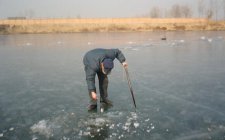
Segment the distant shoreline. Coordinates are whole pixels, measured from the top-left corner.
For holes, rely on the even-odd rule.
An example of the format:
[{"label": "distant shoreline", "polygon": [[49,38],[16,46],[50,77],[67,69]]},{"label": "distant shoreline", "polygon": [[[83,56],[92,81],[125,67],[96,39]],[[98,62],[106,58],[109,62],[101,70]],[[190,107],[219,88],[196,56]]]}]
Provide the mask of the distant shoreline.
[{"label": "distant shoreline", "polygon": [[194,18],[158,18],[154,19],[150,18],[104,18],[96,19],[91,19],[12,19],[0,20],[0,34],[26,34],[33,33],[31,34],[38,33],[64,33],[87,32],[113,32],[146,31],[179,31],[177,30],[186,31],[225,31],[225,21],[215,21],[206,19]]}]

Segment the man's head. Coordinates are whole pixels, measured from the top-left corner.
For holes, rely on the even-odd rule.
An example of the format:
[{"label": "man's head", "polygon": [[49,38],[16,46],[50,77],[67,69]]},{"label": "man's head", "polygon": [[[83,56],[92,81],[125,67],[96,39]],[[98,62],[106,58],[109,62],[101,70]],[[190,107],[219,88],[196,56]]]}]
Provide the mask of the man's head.
[{"label": "man's head", "polygon": [[106,58],[106,60],[105,58],[101,64],[102,70],[103,73],[107,75],[110,74],[110,73],[114,66],[113,60],[108,58]]}]

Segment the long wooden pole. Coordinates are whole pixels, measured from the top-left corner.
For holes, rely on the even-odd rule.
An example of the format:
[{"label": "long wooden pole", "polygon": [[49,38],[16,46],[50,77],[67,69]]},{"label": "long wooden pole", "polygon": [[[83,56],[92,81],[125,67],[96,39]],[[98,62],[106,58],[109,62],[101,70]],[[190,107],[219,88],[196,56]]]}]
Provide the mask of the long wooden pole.
[{"label": "long wooden pole", "polygon": [[128,81],[128,84],[132,97],[135,108],[136,108],[136,104],[134,96],[133,90],[130,79],[128,71],[128,68],[127,67],[123,68],[125,69],[127,81]]}]

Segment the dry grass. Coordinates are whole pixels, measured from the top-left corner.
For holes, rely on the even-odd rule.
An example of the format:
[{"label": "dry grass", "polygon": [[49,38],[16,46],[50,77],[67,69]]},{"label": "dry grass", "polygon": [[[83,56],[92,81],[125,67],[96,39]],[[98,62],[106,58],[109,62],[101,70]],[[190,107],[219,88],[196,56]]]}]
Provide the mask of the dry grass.
[{"label": "dry grass", "polygon": [[174,18],[168,19],[162,19],[140,18],[111,18],[113,19],[107,18],[109,19],[40,19],[8,20],[0,20],[0,33],[4,34],[5,33],[51,33],[68,32],[66,33],[75,32],[103,32],[126,31],[144,31],[165,30],[169,31],[174,30],[225,30],[225,21],[216,22],[214,21],[210,21],[206,19],[197,19],[191,18],[177,19],[179,18],[173,19]]}]

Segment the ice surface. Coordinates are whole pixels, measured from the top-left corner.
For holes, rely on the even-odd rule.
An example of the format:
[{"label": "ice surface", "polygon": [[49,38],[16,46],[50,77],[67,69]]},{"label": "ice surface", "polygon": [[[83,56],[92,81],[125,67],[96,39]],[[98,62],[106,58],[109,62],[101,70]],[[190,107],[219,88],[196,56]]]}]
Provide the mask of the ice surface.
[{"label": "ice surface", "polygon": [[[117,139],[127,139],[131,140],[138,139],[157,139],[161,140],[170,139],[201,139],[205,138],[206,134],[212,139],[224,139],[225,127],[224,95],[225,91],[225,62],[224,31],[219,32],[168,32],[166,41],[161,41],[162,32],[132,33],[117,33],[81,34],[21,35],[8,35],[0,36],[0,64],[1,68],[0,77],[0,90],[1,99],[0,116],[1,120],[0,137],[11,139],[107,139],[112,140]],[[137,112],[133,112],[133,103],[128,89],[126,80],[122,80],[123,69],[116,59],[115,61],[115,69],[109,77],[110,83],[108,89],[110,99],[114,101],[114,107],[100,114],[100,109],[95,113],[88,113],[86,108],[89,99],[86,84],[82,61],[82,57],[89,49],[102,47],[105,48],[119,48],[124,54],[129,64],[129,70],[131,78],[137,106]],[[213,39],[209,43],[208,39]],[[97,76],[96,83],[98,87]]]}]

